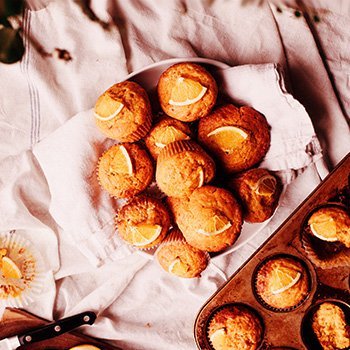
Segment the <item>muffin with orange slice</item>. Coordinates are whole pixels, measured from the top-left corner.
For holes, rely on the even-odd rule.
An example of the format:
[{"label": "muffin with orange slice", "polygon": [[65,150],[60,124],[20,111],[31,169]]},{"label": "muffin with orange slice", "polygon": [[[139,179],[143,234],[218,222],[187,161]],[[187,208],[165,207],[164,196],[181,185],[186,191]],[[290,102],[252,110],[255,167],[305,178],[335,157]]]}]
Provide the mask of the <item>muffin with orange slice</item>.
[{"label": "muffin with orange slice", "polygon": [[297,259],[291,256],[276,256],[268,259],[260,265],[256,272],[255,279],[255,291],[258,297],[266,307],[279,311],[288,311],[300,305],[308,297],[310,289],[310,279],[308,271],[302,263]]},{"label": "muffin with orange slice", "polygon": [[166,271],[179,277],[188,278],[200,277],[201,272],[207,267],[209,260],[209,254],[192,246],[187,243],[179,229],[176,228],[171,230],[167,238],[161,243],[156,252],[156,257],[161,267]]},{"label": "muffin with orange slice", "polygon": [[341,307],[331,302],[325,302],[320,304],[312,319],[312,329],[322,349],[330,350],[349,349],[350,347],[350,325],[347,323],[345,314]]},{"label": "muffin with orange slice", "polygon": [[282,186],[278,178],[266,169],[256,168],[258,169],[252,169],[240,174],[239,176],[235,177],[230,181],[230,185],[241,200],[244,210],[244,218],[247,222],[256,223],[265,221],[272,216],[278,204],[278,201],[282,190]]},{"label": "muffin with orange slice", "polygon": [[129,198],[145,190],[152,180],[154,170],[152,162],[146,151],[138,144],[125,143],[112,146],[100,157],[97,170],[98,179],[101,186],[112,196],[118,198]]},{"label": "muffin with orange slice", "polygon": [[189,244],[199,249],[211,252],[218,252],[232,245],[237,239],[241,231],[242,223],[242,212],[240,207],[234,196],[228,191],[224,189],[212,186],[204,186],[195,190],[188,198],[174,199],[168,199],[169,206],[173,212],[175,220],[186,240]]},{"label": "muffin with orange slice", "polygon": [[137,248],[145,249],[146,248],[151,248],[159,244],[167,234],[170,227],[170,218],[168,210],[162,202],[158,199],[145,196],[141,196],[139,197],[135,197],[120,209],[116,217],[116,224],[119,235],[123,240]]},{"label": "muffin with orange slice", "polygon": [[218,89],[215,80],[207,70],[198,64],[186,62],[176,64],[168,68],[161,76],[158,83],[158,94],[161,107],[166,114],[176,119],[186,122],[190,122],[203,117],[209,113],[213,107],[216,101]]},{"label": "muffin with orange slice", "polygon": [[269,148],[270,144],[270,135],[269,126],[264,116],[250,107],[239,107],[229,104],[218,108],[208,115],[200,120],[198,128],[198,139],[200,144],[211,152],[219,161],[224,170],[230,173],[246,170],[257,164],[263,159]]},{"label": "muffin with orange slice", "polygon": [[192,132],[189,125],[172,118],[166,117],[161,120],[155,125],[153,127],[150,132],[145,139],[145,142],[147,147],[154,159],[156,159],[163,148],[169,144],[176,141],[185,140],[190,140],[192,136]]},{"label": "muffin with orange slice", "polygon": [[208,330],[208,336],[210,343],[214,350],[256,350],[260,346],[263,336],[263,327],[259,317],[257,315],[251,308],[241,304],[233,304],[222,307],[219,311],[215,312],[209,323]]},{"label": "muffin with orange slice", "polygon": [[348,209],[340,205],[330,204],[331,205],[322,206],[314,210],[308,219],[302,233],[302,239],[303,245],[307,252],[310,259],[318,266],[325,268],[330,268],[340,266],[349,266],[350,262],[350,215]]},{"label": "muffin with orange slice", "polygon": [[120,142],[134,142],[139,140],[147,134],[151,127],[152,121],[152,114],[150,102],[147,93],[141,86],[134,82],[130,81],[125,81],[114,85],[104,92],[98,99],[94,108],[94,114],[96,123],[101,132],[108,137],[116,140]]},{"label": "muffin with orange slice", "polygon": [[157,160],[156,173],[156,180],[159,187],[166,195],[174,197],[182,197],[190,195],[194,190],[208,183],[214,178],[215,172],[215,164],[211,157],[198,145],[192,141],[181,140],[181,141],[172,142],[162,149]]}]

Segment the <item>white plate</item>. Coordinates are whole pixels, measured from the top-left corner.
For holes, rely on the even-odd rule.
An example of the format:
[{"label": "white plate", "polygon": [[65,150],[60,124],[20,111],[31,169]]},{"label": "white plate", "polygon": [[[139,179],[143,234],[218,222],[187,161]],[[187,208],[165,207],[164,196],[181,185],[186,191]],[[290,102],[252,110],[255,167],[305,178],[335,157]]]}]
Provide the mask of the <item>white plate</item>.
[{"label": "white plate", "polygon": [[[182,62],[189,62],[198,63],[202,65],[215,75],[215,70],[229,68],[230,66],[222,62],[212,59],[200,58],[194,57],[196,58],[178,58],[170,59],[155,63],[143,68],[128,75],[125,79],[134,81],[140,84],[149,94],[153,107],[157,100],[156,92],[156,88],[160,75],[169,67],[174,64]],[[251,240],[269,223],[272,218],[271,218],[262,223],[258,223],[254,224],[246,223],[243,224],[242,231],[238,239],[234,245],[218,253],[211,253],[212,258],[214,258],[228,254],[238,249]],[[137,250],[140,254],[149,258],[152,260],[155,249],[151,249],[146,251]],[[284,190],[281,195],[282,198]]]}]

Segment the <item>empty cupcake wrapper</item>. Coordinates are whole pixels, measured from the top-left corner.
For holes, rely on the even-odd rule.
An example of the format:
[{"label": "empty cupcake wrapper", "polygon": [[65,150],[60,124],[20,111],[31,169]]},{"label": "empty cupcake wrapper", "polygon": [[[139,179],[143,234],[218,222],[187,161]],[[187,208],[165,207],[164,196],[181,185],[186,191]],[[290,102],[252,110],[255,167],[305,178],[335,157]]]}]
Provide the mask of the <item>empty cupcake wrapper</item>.
[{"label": "empty cupcake wrapper", "polygon": [[0,307],[5,307],[9,306],[19,308],[27,305],[34,301],[40,294],[44,286],[45,278],[44,264],[40,253],[35,248],[32,243],[16,233],[0,233],[0,248],[3,248],[7,249],[7,256],[18,266],[22,274],[22,279],[11,279],[11,280],[0,277],[1,281],[0,286]]}]

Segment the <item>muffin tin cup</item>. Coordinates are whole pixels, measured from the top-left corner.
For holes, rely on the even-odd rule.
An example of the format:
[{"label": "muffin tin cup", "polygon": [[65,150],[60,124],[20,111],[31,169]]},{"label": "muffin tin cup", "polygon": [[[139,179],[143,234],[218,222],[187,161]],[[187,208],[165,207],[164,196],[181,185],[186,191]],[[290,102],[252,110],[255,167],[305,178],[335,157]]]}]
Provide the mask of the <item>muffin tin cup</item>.
[{"label": "muffin tin cup", "polygon": [[[32,243],[18,234],[9,232],[11,233],[0,233],[0,247],[7,249],[8,253],[7,255],[20,269],[23,277],[19,280],[8,281],[11,286],[6,288],[14,290],[16,295],[10,296],[3,295],[0,299],[0,307],[11,307],[22,308],[28,305],[37,299],[43,289],[45,282],[45,273],[43,260],[40,253],[35,249]],[[8,282],[1,277],[2,281],[1,280],[2,289]]]},{"label": "muffin tin cup", "polygon": [[258,344],[256,349],[258,350],[262,349],[263,342],[265,330],[265,328],[263,320],[261,316],[254,308],[249,305],[244,303],[237,302],[235,303],[230,303],[222,305],[213,310],[207,321],[206,330],[207,330],[206,335],[206,340],[210,350],[215,350],[210,340],[209,334],[209,330],[210,324],[212,320],[218,313],[226,308],[228,308],[234,306],[242,307],[250,311],[259,321],[261,325],[262,329],[261,339],[260,340]]},{"label": "muffin tin cup", "polygon": [[[286,313],[295,310],[301,306],[310,296],[311,291],[312,287],[312,278],[307,265],[303,260],[293,255],[283,253],[279,253],[269,256],[258,265],[253,273],[252,284],[252,289],[255,297],[263,307],[274,312],[282,313]],[[293,306],[286,308],[277,308],[272,306],[265,302],[263,298],[259,294],[257,290],[257,276],[260,269],[265,263],[276,258],[287,258],[295,260],[299,262],[303,266],[308,277],[308,292],[306,296],[299,302]]]},{"label": "muffin tin cup", "polygon": [[350,266],[350,249],[345,247],[342,248],[341,247],[338,254],[332,257],[330,253],[328,258],[322,259],[319,256],[317,252],[316,245],[319,245],[319,250],[322,250],[322,246],[325,247],[333,243],[324,242],[313,236],[309,231],[308,225],[308,221],[312,214],[319,209],[323,208],[332,207],[337,207],[343,209],[347,211],[349,210],[346,206],[337,202],[328,202],[328,203],[317,206],[307,215],[301,227],[301,232],[300,234],[303,247],[309,259],[317,266],[323,269],[328,269],[336,267],[345,267]]},{"label": "muffin tin cup", "polygon": [[[309,250],[303,239],[303,230],[307,219],[315,209],[325,205],[338,205],[342,206],[346,203],[350,203],[350,188],[348,182],[348,177],[350,173],[350,153],[338,166],[304,201],[260,248],[206,303],[198,313],[194,327],[195,338],[198,348],[202,350],[212,350],[207,333],[209,320],[217,309],[227,304],[242,303],[252,307],[262,317],[265,328],[265,335],[260,349],[280,349],[317,350],[316,346],[311,348],[305,339],[305,316],[316,304],[328,300],[334,300],[345,305],[350,305],[350,264],[343,266],[335,264],[330,269],[315,263]],[[256,271],[266,260],[278,255],[291,256],[304,264],[310,276],[309,294],[306,298],[293,308],[283,309],[272,308],[259,298],[255,290],[255,283]]]}]

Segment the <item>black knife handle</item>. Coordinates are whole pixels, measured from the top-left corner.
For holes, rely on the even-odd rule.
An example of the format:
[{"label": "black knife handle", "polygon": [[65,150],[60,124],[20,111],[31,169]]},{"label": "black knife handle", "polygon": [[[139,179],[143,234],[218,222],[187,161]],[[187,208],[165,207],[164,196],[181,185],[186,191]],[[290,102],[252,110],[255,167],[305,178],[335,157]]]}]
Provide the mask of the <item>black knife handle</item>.
[{"label": "black knife handle", "polygon": [[21,345],[29,344],[41,341],[52,338],[73,330],[74,329],[83,325],[91,325],[95,322],[96,318],[96,314],[93,312],[88,311],[88,312],[81,313],[73,316],[62,319],[56,322],[43,327],[37,328],[36,330],[30,331],[22,335],[18,336],[19,341]]}]

